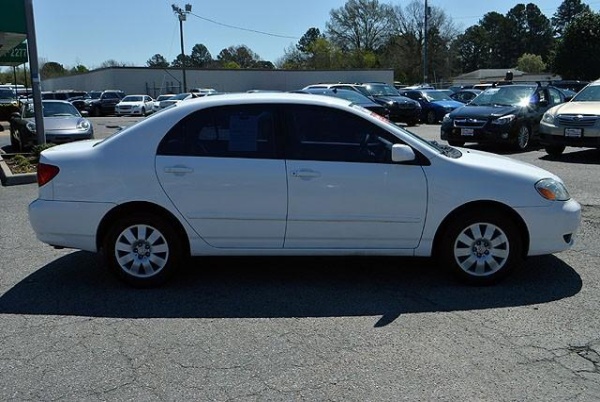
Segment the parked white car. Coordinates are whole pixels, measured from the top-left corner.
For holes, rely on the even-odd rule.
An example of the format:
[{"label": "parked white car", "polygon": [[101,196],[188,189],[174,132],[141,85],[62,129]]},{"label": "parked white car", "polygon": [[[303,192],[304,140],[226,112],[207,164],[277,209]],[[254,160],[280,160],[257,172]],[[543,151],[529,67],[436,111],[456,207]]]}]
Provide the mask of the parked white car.
[{"label": "parked white car", "polygon": [[116,104],[115,109],[115,113],[117,116],[132,115],[138,115],[145,116],[153,112],[154,99],[148,95],[127,95]]},{"label": "parked white car", "polygon": [[162,94],[157,97],[156,98],[153,103],[153,112],[156,112],[160,110],[160,102],[166,100],[167,100],[175,96],[177,94]]},{"label": "parked white car", "polygon": [[39,195],[29,206],[29,220],[39,240],[53,246],[103,252],[112,271],[133,286],[159,285],[176,272],[185,256],[232,255],[344,256],[371,255],[437,257],[441,266],[468,283],[485,284],[496,282],[512,271],[524,257],[559,252],[571,248],[580,223],[581,205],[571,198],[561,178],[545,170],[504,156],[429,142],[366,109],[339,98],[318,95],[287,93],[245,93],[203,97],[183,102],[140,121],[105,139],[61,145],[42,151],[38,167]]}]

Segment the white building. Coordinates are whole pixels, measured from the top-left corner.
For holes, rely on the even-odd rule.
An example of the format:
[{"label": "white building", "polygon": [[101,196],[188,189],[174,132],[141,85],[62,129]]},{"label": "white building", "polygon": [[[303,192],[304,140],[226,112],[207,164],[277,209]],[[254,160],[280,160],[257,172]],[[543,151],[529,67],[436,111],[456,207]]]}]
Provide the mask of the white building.
[{"label": "white building", "polygon": [[[287,91],[300,89],[310,84],[322,82],[363,82],[372,81],[394,83],[393,69],[345,70],[289,70],[239,69],[186,69],[186,77],[187,89],[202,87],[207,88],[213,88],[220,92],[244,92],[250,90],[278,90]],[[42,90],[47,91],[64,89],[89,90],[119,89],[128,94],[147,94],[155,97],[162,93],[173,93],[184,92],[183,85],[183,71],[178,68],[116,67],[110,67],[79,74],[47,79],[42,82]]]}]

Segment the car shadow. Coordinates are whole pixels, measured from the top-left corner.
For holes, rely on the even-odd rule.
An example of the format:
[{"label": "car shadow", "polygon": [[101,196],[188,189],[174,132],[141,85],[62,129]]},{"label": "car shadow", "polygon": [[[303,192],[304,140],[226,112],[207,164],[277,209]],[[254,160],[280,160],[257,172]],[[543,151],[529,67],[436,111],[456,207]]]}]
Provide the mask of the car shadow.
[{"label": "car shadow", "polygon": [[165,287],[150,289],[134,289],[123,284],[110,274],[97,254],[77,251],[55,260],[25,278],[0,297],[0,314],[54,315],[125,318],[271,318],[380,316],[375,326],[387,325],[403,314],[458,311],[497,308],[545,303],[573,296],[582,288],[581,278],[572,268],[555,256],[532,257],[513,275],[495,286],[479,287],[460,285],[428,259],[377,257],[245,257],[193,258]]},{"label": "car shadow", "polygon": [[[592,164],[596,165],[600,164],[600,149],[588,149],[570,148],[566,148],[565,152],[559,156],[545,155],[539,158],[542,160],[549,161],[554,161],[567,163],[586,164]],[[570,152],[571,149],[575,149],[576,151]]]}]

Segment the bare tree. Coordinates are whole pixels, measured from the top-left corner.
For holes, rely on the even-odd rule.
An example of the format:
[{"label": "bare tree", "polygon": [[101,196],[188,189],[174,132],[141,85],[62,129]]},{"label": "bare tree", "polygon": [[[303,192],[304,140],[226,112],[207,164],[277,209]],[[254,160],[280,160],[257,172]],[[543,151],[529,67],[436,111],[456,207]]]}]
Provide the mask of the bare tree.
[{"label": "bare tree", "polygon": [[395,17],[392,6],[388,4],[383,4],[376,0],[348,0],[344,6],[330,11],[330,20],[326,23],[327,37],[332,43],[344,51],[351,52],[376,51],[387,43],[393,31],[395,24]]}]

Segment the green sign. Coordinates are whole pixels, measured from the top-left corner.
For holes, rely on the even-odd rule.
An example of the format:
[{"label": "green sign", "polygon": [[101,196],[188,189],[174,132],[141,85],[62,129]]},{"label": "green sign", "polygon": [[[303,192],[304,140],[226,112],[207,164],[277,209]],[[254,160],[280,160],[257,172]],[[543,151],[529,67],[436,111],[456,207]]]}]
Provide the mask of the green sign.
[{"label": "green sign", "polygon": [[6,53],[0,56],[0,66],[17,66],[28,62],[28,56],[27,43],[23,42],[10,50]]}]

